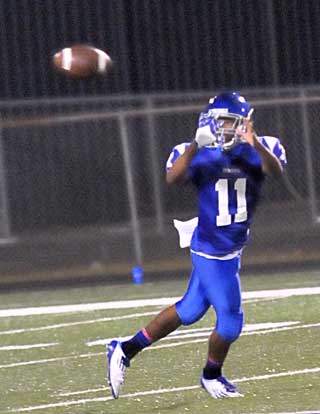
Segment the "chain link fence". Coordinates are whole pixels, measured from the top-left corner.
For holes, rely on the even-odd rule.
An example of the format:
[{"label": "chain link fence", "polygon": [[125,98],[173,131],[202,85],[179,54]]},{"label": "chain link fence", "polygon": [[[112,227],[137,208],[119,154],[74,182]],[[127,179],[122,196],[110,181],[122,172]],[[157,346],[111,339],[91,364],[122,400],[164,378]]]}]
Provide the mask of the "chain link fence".
[{"label": "chain link fence", "polygon": [[[220,89],[226,86],[233,88],[264,87],[282,85],[300,85],[320,82],[320,75],[319,46],[320,28],[319,24],[320,6],[319,0],[178,0],[8,0],[0,2],[0,48],[1,60],[0,99],[15,99],[66,96],[90,96],[120,93],[140,93]],[[58,50],[79,43],[89,43],[108,52],[116,65],[107,77],[94,77],[83,82],[59,74],[52,67],[52,57]]]},{"label": "chain link fence", "polygon": [[[193,188],[189,186],[167,188],[165,181],[165,162],[173,146],[192,139],[197,123],[198,114],[210,96],[202,92],[189,94],[139,96],[132,98],[119,97],[75,100],[71,99],[32,101],[13,103],[0,102],[1,121],[1,166],[0,171],[1,241],[0,251],[2,274],[21,273],[65,269],[75,269],[72,274],[91,271],[105,274],[128,273],[131,266],[141,264],[150,272],[183,270],[190,265],[187,252],[178,248],[178,237],[172,225],[173,218],[187,219],[197,215]],[[280,181],[267,180],[262,199],[252,231],[252,241],[243,261],[248,265],[262,266],[292,263],[303,264],[319,262],[320,208],[320,171],[318,138],[320,97],[318,88],[285,88],[274,90],[249,90],[243,92],[255,109],[255,126],[258,134],[279,136],[287,151],[288,167],[284,178]]]}]

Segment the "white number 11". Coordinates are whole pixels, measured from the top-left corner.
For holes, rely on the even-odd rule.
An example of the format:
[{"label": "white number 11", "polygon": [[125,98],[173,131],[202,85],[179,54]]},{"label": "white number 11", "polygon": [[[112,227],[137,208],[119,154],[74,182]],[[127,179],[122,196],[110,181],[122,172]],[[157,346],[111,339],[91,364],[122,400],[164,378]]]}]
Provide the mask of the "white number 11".
[{"label": "white number 11", "polygon": [[[219,179],[215,185],[215,189],[218,193],[218,210],[219,214],[216,218],[216,226],[225,226],[231,224],[231,215],[229,212],[228,180],[229,179]],[[235,214],[234,221],[237,222],[242,222],[247,220],[247,204],[245,194],[246,196],[246,178],[238,178],[234,184],[234,188],[237,194],[237,213]]]}]

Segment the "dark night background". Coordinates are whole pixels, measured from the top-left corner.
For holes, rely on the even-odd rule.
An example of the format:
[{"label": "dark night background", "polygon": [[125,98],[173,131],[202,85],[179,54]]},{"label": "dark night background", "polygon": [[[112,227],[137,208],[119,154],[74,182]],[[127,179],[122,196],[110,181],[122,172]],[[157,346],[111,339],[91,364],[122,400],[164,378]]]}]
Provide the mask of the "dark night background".
[{"label": "dark night background", "polygon": [[[117,0],[0,0],[0,48],[1,60],[0,99],[14,99],[53,96],[64,96],[185,91],[236,87],[240,88],[285,85],[314,84],[320,81],[320,30],[319,26],[320,4],[317,0]],[[103,78],[94,78],[79,83],[53,71],[50,58],[58,49],[80,42],[89,43],[107,51],[115,62],[112,74]]]},{"label": "dark night background", "polygon": [[[244,94],[255,109],[254,120],[257,133],[279,137],[286,148],[289,161],[285,180],[265,186],[261,227],[253,230],[256,251],[261,253],[262,262],[269,264],[277,255],[290,250],[292,259],[305,260],[306,250],[314,252],[319,261],[319,227],[314,225],[319,219],[320,173],[318,135],[319,128],[320,42],[320,0],[0,0],[0,233],[6,240],[13,235],[15,243],[0,248],[0,271],[28,270],[114,262],[118,264],[139,262],[139,245],[145,261],[182,257],[171,218],[190,218],[196,211],[190,187],[168,188],[165,182],[165,163],[173,146],[192,139],[201,107],[207,103],[209,97],[222,89],[237,90]],[[79,43],[89,43],[108,52],[114,61],[113,71],[106,76],[80,80],[71,79],[53,69],[52,56],[61,49]],[[133,216],[140,224],[140,233],[134,226]],[[274,253],[264,253],[269,247]]]}]

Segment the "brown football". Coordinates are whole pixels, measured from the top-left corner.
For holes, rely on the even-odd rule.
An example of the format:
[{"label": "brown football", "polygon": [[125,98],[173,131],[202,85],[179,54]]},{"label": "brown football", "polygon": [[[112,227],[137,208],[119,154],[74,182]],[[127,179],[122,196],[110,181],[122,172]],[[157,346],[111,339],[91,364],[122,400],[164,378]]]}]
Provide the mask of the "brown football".
[{"label": "brown football", "polygon": [[63,72],[72,77],[85,78],[97,74],[106,74],[110,69],[112,65],[112,61],[109,55],[104,51],[88,45],[75,45],[70,47],[65,48],[58,52],[53,57],[53,61],[55,68]]}]

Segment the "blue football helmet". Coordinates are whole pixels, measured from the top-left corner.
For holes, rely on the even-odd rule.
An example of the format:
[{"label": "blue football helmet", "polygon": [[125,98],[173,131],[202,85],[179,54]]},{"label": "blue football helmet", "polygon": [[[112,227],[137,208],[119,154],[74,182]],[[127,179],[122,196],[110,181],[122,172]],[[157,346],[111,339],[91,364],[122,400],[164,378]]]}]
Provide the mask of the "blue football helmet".
[{"label": "blue football helmet", "polygon": [[[216,138],[214,145],[217,146],[221,146],[225,150],[231,149],[236,144],[243,142],[242,136],[237,134],[237,129],[243,125],[243,119],[251,116],[253,111],[244,97],[235,92],[225,92],[227,93],[222,93],[210,99],[209,103],[203,112],[201,112],[199,119],[199,128],[209,124],[215,130],[214,134]],[[224,127],[224,120],[232,120],[232,125],[227,128]],[[226,141],[226,136],[228,136],[228,140]]]}]

